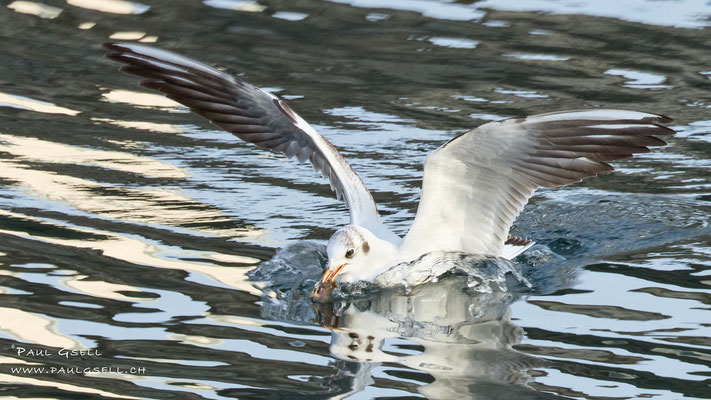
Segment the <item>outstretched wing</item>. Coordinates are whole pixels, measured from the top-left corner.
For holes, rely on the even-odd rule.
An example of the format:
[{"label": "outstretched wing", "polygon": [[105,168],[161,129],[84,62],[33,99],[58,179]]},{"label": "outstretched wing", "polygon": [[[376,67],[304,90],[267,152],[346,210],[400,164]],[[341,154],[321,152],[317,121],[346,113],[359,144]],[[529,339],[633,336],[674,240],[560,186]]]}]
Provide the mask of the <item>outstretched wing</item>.
[{"label": "outstretched wing", "polygon": [[554,187],[572,183],[614,169],[605,162],[630,157],[634,154],[650,152],[648,146],[663,146],[667,144],[656,136],[671,135],[674,131],[659,124],[671,122],[669,118],[660,115],[618,110],[591,110],[542,114],[526,118],[487,123],[452,140],[440,148],[428,158],[425,164],[422,195],[415,220],[402,245],[405,251],[416,251],[422,253],[435,250],[453,250],[501,256],[511,225],[535,190],[541,187]]},{"label": "outstretched wing", "polygon": [[124,64],[122,71],[145,78],[139,85],[165,93],[166,97],[185,105],[214,124],[246,141],[265,149],[284,154],[289,157],[296,157],[302,162],[307,160],[328,179],[338,198],[343,198],[349,209],[352,224],[363,226],[384,239],[398,238],[382,224],[374,200],[361,179],[331,143],[321,136],[283,101],[277,97],[251,84],[203,64],[170,52],[136,44],[106,43],[107,58]]}]

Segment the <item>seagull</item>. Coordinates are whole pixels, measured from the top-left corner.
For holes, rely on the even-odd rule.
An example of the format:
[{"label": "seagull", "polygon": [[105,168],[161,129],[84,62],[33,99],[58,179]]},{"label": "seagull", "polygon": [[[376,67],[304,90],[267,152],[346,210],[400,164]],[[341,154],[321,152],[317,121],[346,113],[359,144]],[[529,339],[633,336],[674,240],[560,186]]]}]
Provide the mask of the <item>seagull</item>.
[{"label": "seagull", "polygon": [[333,289],[339,284],[373,280],[394,265],[411,261],[432,251],[456,251],[512,259],[532,246],[532,240],[509,236],[509,229],[537,188],[567,185],[614,169],[607,162],[650,151],[649,147],[667,145],[659,136],[674,135],[674,130],[664,126],[673,120],[662,115],[613,109],[578,110],[548,113],[487,123],[453,138],[428,156],[425,162],[421,196],[416,215],[408,233],[402,238],[388,229],[381,219],[374,199],[359,176],[334,146],[278,97],[243,80],[204,64],[168,51],[134,43],[106,43],[107,58],[123,64],[121,71],[143,78],[140,86],[161,92],[167,97],[186,106],[215,125],[258,147],[311,163],[328,180],[337,197],[344,200],[350,214],[350,223],[334,232],[327,244],[328,266],[312,293],[314,301],[330,301]]}]

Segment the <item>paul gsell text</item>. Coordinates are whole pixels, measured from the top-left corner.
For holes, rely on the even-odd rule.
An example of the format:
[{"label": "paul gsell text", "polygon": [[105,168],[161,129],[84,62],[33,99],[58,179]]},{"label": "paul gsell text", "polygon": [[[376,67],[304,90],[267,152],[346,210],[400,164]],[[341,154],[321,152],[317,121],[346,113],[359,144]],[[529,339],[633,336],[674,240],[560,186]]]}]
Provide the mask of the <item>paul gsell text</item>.
[{"label": "paul gsell text", "polygon": [[94,349],[71,349],[61,348],[56,353],[48,349],[35,349],[12,345],[12,347],[18,356],[37,357],[49,357],[56,354],[59,356],[67,359],[77,357],[95,357],[102,356],[102,353]]}]

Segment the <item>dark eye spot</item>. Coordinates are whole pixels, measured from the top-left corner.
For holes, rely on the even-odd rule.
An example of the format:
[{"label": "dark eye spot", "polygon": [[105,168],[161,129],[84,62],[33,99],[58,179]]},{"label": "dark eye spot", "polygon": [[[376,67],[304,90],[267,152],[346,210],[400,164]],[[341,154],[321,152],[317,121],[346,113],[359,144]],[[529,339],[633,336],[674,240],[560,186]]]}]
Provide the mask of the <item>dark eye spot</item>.
[{"label": "dark eye spot", "polygon": [[354,255],[355,251],[354,249],[350,249],[346,252],[345,257],[348,258],[352,258]]},{"label": "dark eye spot", "polygon": [[370,248],[369,243],[366,241],[365,240],[362,246],[364,254],[367,254],[369,252]]}]

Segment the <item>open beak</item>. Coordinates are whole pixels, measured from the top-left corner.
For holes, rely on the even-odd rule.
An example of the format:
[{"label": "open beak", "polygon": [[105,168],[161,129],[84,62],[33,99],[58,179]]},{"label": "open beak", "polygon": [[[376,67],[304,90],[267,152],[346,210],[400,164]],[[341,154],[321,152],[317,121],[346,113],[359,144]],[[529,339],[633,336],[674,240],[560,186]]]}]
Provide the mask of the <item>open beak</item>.
[{"label": "open beak", "polygon": [[342,269],[348,264],[346,263],[345,263],[334,269],[327,269],[327,270],[322,278],[320,283],[323,285],[323,284],[327,284],[331,283],[335,284],[335,280],[337,276],[341,273]]},{"label": "open beak", "polygon": [[335,280],[340,274],[343,269],[348,263],[344,263],[336,268],[328,268],[325,272],[320,282],[316,284],[310,296],[314,301],[321,302],[328,302],[332,300],[332,293],[336,286]]}]

